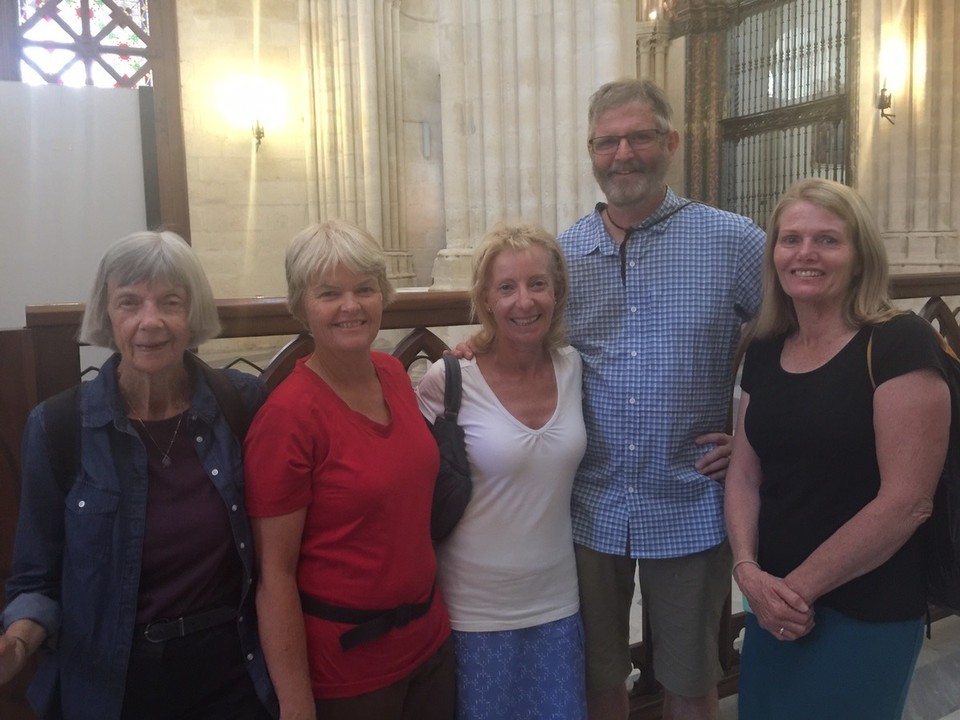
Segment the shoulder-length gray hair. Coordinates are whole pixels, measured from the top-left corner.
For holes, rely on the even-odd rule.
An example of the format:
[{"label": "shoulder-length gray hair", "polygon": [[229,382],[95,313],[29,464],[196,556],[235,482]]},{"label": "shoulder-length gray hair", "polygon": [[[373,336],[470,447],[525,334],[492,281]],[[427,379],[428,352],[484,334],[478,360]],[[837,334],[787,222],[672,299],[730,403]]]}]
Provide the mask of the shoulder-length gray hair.
[{"label": "shoulder-length gray hair", "polygon": [[198,345],[218,335],[220,328],[217,310],[210,284],[194,251],[179,235],[168,231],[141,231],[124,237],[109,247],[101,259],[82,321],[79,337],[81,342],[117,350],[109,314],[109,285],[126,286],[143,282],[164,281],[183,288],[186,292],[188,305],[188,322],[191,333],[190,345]]},{"label": "shoulder-length gray hair", "polygon": [[288,291],[287,305],[292,315],[306,327],[307,321],[304,309],[304,295],[311,282],[341,264],[355,274],[375,275],[383,300],[383,306],[389,305],[395,295],[395,290],[387,275],[385,256],[381,247],[368,232],[353,224],[342,220],[330,220],[305,228],[292,239],[286,253],[285,266]]},{"label": "shoulder-length gray hair", "polygon": [[562,250],[555,238],[538,224],[519,224],[497,223],[484,237],[474,252],[473,261],[472,284],[470,292],[472,312],[482,326],[471,341],[475,351],[479,353],[488,352],[495,344],[497,331],[496,322],[487,306],[485,297],[490,287],[490,272],[493,261],[504,250],[520,251],[540,246],[547,252],[549,260],[548,266],[556,302],[552,319],[543,343],[548,351],[564,345],[566,335],[565,312],[568,296],[568,275],[567,264]]},{"label": "shoulder-length gray hair", "polygon": [[796,182],[786,190],[771,214],[767,226],[767,237],[763,261],[763,298],[760,312],[753,331],[757,337],[768,337],[793,332],[799,328],[792,299],[785,293],[779,281],[774,262],[774,251],[779,233],[781,220],[786,209],[797,202],[807,202],[831,213],[843,221],[854,250],[855,264],[850,284],[846,291],[843,304],[843,319],[853,327],[882,322],[892,317],[898,312],[891,302],[888,291],[888,265],[886,253],[878,228],[865,202],[859,194],[851,188],[835,181],[819,178],[808,178]]}]

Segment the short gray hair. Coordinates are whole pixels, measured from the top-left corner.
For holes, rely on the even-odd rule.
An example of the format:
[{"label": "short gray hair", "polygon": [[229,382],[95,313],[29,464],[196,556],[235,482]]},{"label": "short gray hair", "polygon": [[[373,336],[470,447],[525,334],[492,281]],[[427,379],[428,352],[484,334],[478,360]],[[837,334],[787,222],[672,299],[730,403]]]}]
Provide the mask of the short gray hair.
[{"label": "short gray hair", "polygon": [[304,306],[304,295],[311,281],[341,265],[355,274],[375,275],[385,306],[394,299],[395,290],[387,275],[385,255],[381,247],[368,232],[353,224],[342,220],[329,220],[306,228],[292,239],[286,253],[285,266],[288,291],[287,303],[291,314],[306,327],[307,322]]},{"label": "short gray hair", "polygon": [[671,105],[664,91],[652,81],[626,78],[604,84],[590,97],[588,113],[589,134],[592,138],[598,118],[610,110],[634,103],[646,104],[652,111],[658,124],[658,129],[664,132],[673,132],[673,114]]},{"label": "short gray hair", "polygon": [[117,350],[109,314],[109,283],[124,286],[145,282],[164,281],[186,290],[188,307],[188,324],[191,332],[190,345],[196,346],[218,335],[221,329],[213,293],[206,275],[194,251],[179,235],[168,231],[142,231],[125,236],[112,245],[101,258],[81,325],[79,337],[81,342]]}]

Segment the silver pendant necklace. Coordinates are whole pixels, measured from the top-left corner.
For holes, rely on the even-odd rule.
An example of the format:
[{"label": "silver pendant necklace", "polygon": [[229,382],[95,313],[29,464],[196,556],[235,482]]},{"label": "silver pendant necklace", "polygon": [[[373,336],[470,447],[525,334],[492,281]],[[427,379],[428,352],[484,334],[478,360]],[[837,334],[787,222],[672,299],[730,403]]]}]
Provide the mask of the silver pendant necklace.
[{"label": "silver pendant necklace", "polygon": [[165,451],[161,448],[147,428],[143,420],[130,408],[135,418],[139,423],[147,436],[153,444],[162,455],[161,460],[161,466],[167,468],[171,465],[170,452],[177,436],[184,416],[187,413],[184,411],[180,414],[173,434],[169,442]]}]

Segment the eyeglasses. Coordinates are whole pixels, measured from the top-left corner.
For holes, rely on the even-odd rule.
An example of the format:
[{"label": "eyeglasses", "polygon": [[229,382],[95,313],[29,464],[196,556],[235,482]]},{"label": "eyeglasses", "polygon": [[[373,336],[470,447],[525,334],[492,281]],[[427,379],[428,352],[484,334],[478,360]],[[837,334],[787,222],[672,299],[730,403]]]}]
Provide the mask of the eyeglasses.
[{"label": "eyeglasses", "polygon": [[661,135],[667,135],[668,131],[653,129],[632,132],[619,136],[600,136],[590,139],[588,143],[591,152],[596,155],[608,155],[616,153],[622,140],[626,140],[632,151],[639,151],[647,148],[656,143]]}]

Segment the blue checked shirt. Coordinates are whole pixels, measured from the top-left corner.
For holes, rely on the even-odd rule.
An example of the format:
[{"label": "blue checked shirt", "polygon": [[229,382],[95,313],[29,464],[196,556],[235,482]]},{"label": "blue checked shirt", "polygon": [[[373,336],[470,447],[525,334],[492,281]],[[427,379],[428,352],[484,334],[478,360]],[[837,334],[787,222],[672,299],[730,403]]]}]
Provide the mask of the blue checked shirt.
[{"label": "blue checked shirt", "polygon": [[572,507],[574,542],[604,553],[646,558],[679,557],[714,547],[725,539],[722,485],[696,472],[693,464],[708,448],[695,446],[695,437],[726,428],[733,383],[732,363],[742,323],[757,313],[760,299],[760,270],[765,234],[747,218],[681,199],[668,189],[663,204],[627,237],[624,257],[605,229],[598,209],[581,219],[559,237],[570,267],[571,289],[567,312],[570,343],[583,355],[584,414],[589,442],[573,488]]}]

